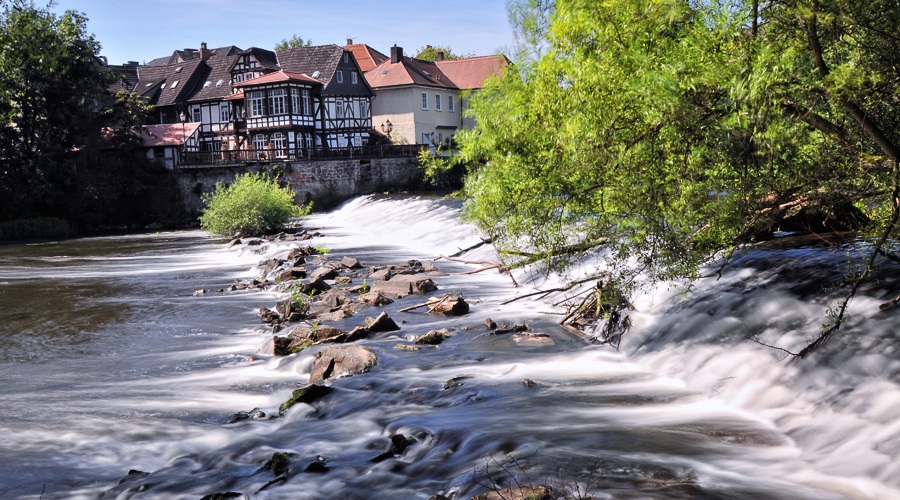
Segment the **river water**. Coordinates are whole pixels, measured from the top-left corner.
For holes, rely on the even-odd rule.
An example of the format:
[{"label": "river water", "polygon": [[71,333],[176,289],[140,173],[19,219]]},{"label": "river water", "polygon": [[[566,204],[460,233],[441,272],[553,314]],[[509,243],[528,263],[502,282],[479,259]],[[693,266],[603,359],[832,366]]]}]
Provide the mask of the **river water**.
[{"label": "river water", "polygon": [[[831,297],[820,288],[836,278],[847,255],[811,245],[792,244],[745,253],[718,279],[646,290],[635,302],[634,326],[618,350],[590,343],[557,327],[559,309],[537,300],[503,301],[550,285],[539,272],[516,274],[517,288],[509,277],[493,272],[460,274],[481,266],[437,260],[448,276],[434,278],[442,292],[463,294],[473,311],[461,318],[439,318],[420,311],[396,312],[422,297],[400,299],[385,308],[403,329],[362,341],[378,355],[378,364],[368,373],[330,382],[335,391],[318,403],[294,406],[283,418],[228,423],[232,414],[257,408],[272,416],[298,385],[307,381],[316,349],[285,357],[269,356],[272,333],[258,324],[256,309],[274,304],[279,295],[266,292],[192,293],[199,289],[215,290],[257,275],[256,262],[288,253],[288,244],[233,249],[201,232],[173,232],[0,247],[0,498],[197,498],[217,492],[240,492],[251,498],[427,498],[439,494],[459,499],[506,486],[544,484],[577,498],[699,498],[900,498],[900,367],[897,313],[877,309],[897,291],[896,268],[890,268],[853,303],[851,324],[811,359],[789,364],[782,351],[748,341],[748,337],[794,352],[815,336]],[[309,242],[373,265],[432,259],[479,242],[475,229],[457,221],[458,205],[434,199],[365,197],[309,220],[323,235]],[[553,345],[530,345],[511,335],[490,335],[482,325],[485,319],[529,324],[533,331],[548,334]],[[439,347],[412,351],[395,347],[434,328],[450,328],[452,336]],[[276,451],[292,454],[287,480],[269,484],[276,476],[260,468]],[[416,439],[401,455],[374,463],[396,433]],[[465,256],[473,261],[496,259],[488,245]],[[303,472],[308,465],[323,459],[328,472]],[[336,325],[348,329],[363,322],[363,313]]]}]

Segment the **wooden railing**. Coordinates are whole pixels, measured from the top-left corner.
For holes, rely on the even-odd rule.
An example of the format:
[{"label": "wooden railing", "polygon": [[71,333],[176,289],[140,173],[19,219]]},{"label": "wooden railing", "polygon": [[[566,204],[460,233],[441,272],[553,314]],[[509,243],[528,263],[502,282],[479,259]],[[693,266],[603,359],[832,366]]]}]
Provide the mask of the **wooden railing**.
[{"label": "wooden railing", "polygon": [[356,147],[328,148],[296,149],[297,150],[260,149],[230,150],[222,151],[182,151],[180,167],[216,165],[227,165],[253,163],[276,163],[280,161],[303,160],[326,160],[352,158],[366,159],[371,158],[416,157],[424,145],[367,145]]}]

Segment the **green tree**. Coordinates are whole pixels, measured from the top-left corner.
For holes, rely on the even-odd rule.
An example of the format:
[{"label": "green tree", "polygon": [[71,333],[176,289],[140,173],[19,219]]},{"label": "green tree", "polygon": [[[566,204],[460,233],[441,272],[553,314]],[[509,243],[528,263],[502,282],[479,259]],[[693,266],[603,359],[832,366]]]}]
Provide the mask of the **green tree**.
[{"label": "green tree", "polygon": [[72,10],[58,16],[25,0],[3,0],[0,4],[0,137],[0,214],[9,219],[25,216],[46,214],[57,215],[66,190],[71,187],[73,172],[66,166],[66,158],[69,153],[84,146],[89,137],[97,135],[97,109],[107,81],[107,76],[97,57],[101,45],[86,32],[86,17]]},{"label": "green tree", "polygon": [[251,173],[235,177],[235,182],[229,185],[217,184],[214,193],[205,195],[204,200],[206,206],[200,218],[201,226],[213,234],[229,237],[237,233],[244,235],[259,235],[279,229],[292,217],[299,217],[310,212],[310,206],[299,207],[294,203],[295,193],[278,185],[277,180],[268,178],[264,173],[255,174]]},{"label": "green tree", "polygon": [[452,60],[465,58],[474,56],[474,54],[455,54],[449,46],[437,46],[427,45],[420,48],[415,58],[418,59],[431,62],[436,61],[438,57],[438,53],[443,52],[444,59]]},{"label": "green tree", "polygon": [[290,39],[284,38],[281,42],[277,43],[274,49],[276,52],[299,47],[305,47],[313,45],[311,40],[305,40],[298,35],[294,34]]},{"label": "green tree", "polygon": [[540,58],[519,61],[516,71],[488,84],[470,102],[480,128],[456,135],[464,161],[482,166],[471,171],[466,184],[466,215],[482,227],[507,254],[543,258],[552,263],[558,255],[596,245],[607,246],[611,263],[603,278],[629,284],[637,272],[656,279],[695,277],[699,267],[713,257],[786,228],[820,231],[858,227],[873,237],[864,271],[858,276],[821,340],[834,333],[862,279],[868,278],[888,239],[897,237],[900,200],[898,84],[900,43],[892,33],[900,18],[895,2],[838,0],[736,1],[560,0],[551,11],[545,51]]}]

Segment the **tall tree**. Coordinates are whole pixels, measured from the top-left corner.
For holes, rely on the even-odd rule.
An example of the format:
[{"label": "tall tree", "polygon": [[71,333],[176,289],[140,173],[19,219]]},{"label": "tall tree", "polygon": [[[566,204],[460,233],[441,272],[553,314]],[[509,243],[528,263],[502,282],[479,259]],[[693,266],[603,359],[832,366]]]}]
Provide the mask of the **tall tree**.
[{"label": "tall tree", "polygon": [[304,40],[300,35],[294,34],[291,39],[284,38],[281,42],[277,43],[274,49],[276,52],[293,48],[311,46],[313,41],[309,40]]},{"label": "tall tree", "polygon": [[462,54],[454,53],[450,46],[437,46],[427,45],[420,48],[415,57],[417,59],[433,62],[437,60],[440,52],[442,54],[444,59],[460,59],[473,56],[473,54]]},{"label": "tall tree", "polygon": [[10,218],[37,213],[52,212],[57,209],[65,188],[71,180],[64,161],[67,153],[83,146],[88,136],[95,135],[98,128],[95,120],[107,77],[97,57],[100,45],[86,30],[86,18],[80,13],[69,11],[59,16],[37,7],[29,0],[3,0],[0,4],[0,109],[0,157],[3,167],[0,171],[0,195],[3,217]]},{"label": "tall tree", "polygon": [[[781,229],[802,227],[816,232],[857,226],[874,238],[861,279],[868,276],[887,240],[900,236],[900,173],[897,166],[900,125],[899,73],[900,44],[892,29],[900,19],[896,0],[789,0],[781,2],[737,1],[559,0],[551,10],[545,52],[538,59],[520,61],[515,72],[489,84],[470,101],[480,129],[456,135],[465,159],[482,165],[467,178],[467,216],[480,225],[506,250],[535,253],[549,259],[573,249],[602,244],[609,249],[610,267],[603,276],[626,285],[637,272],[658,279],[696,276],[699,266],[713,257]],[[821,338],[825,340],[844,319],[845,300]],[[858,279],[848,292],[848,302],[858,288]]]}]

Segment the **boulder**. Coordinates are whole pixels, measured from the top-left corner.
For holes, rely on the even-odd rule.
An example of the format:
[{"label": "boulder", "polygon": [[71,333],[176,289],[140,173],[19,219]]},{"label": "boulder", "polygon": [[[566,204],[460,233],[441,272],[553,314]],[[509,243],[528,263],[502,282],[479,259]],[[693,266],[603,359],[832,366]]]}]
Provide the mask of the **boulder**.
[{"label": "boulder", "polygon": [[372,291],[360,295],[360,299],[365,303],[377,307],[382,307],[387,305],[393,302],[393,300],[389,298],[382,293],[377,291]]},{"label": "boulder", "polygon": [[316,384],[327,379],[353,375],[367,372],[377,361],[376,355],[370,350],[358,345],[341,345],[321,350],[316,356],[310,378],[310,384]]},{"label": "boulder", "polygon": [[388,297],[397,298],[403,298],[413,293],[411,284],[409,282],[401,281],[376,281],[371,286],[370,293],[378,293]]},{"label": "boulder", "polygon": [[387,332],[400,330],[400,328],[393,319],[390,318],[386,312],[382,311],[376,318],[366,318],[367,327],[365,328],[370,332]]},{"label": "boulder", "polygon": [[281,318],[277,312],[272,310],[265,307],[260,307],[257,314],[259,318],[262,323],[270,324],[280,320]]},{"label": "boulder", "polygon": [[282,415],[291,407],[298,403],[310,404],[326,396],[331,393],[332,389],[326,386],[315,384],[309,384],[299,389],[293,390],[291,398],[282,404],[279,408],[279,413]]},{"label": "boulder", "polygon": [[426,345],[439,345],[445,340],[450,337],[448,329],[441,329],[439,330],[432,330],[418,337],[413,341],[417,344]]},{"label": "boulder", "polygon": [[331,289],[331,286],[326,283],[322,278],[313,279],[311,278],[309,282],[305,283],[301,288],[301,293],[308,295],[316,295]]},{"label": "boulder", "polygon": [[304,279],[307,275],[306,269],[302,267],[298,267],[294,266],[287,269],[278,274],[276,278],[277,281],[290,281],[296,279]]},{"label": "boulder", "polygon": [[402,434],[397,434],[391,437],[391,447],[385,452],[372,459],[371,462],[376,463],[401,455],[411,445],[417,441],[411,437],[408,438]]},{"label": "boulder", "polygon": [[469,312],[469,305],[461,296],[446,296],[441,299],[435,299],[428,304],[429,313],[448,316],[458,316],[466,314]]},{"label": "boulder", "polygon": [[313,281],[321,279],[324,280],[328,280],[333,279],[339,275],[338,271],[332,267],[328,265],[324,265],[319,267],[310,273],[308,277],[310,281]]},{"label": "boulder", "polygon": [[393,274],[391,268],[383,268],[373,272],[368,275],[368,279],[375,280],[389,280]]},{"label": "boulder", "polygon": [[426,294],[436,290],[438,288],[430,278],[413,274],[399,274],[390,278],[389,282],[406,282],[410,283],[412,293],[422,294]]},{"label": "boulder", "polygon": [[358,269],[362,267],[358,259],[346,256],[341,259],[340,264],[344,268],[353,270],[354,269]]}]

